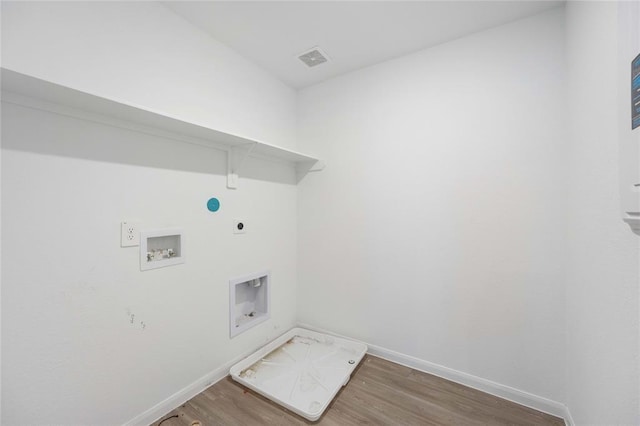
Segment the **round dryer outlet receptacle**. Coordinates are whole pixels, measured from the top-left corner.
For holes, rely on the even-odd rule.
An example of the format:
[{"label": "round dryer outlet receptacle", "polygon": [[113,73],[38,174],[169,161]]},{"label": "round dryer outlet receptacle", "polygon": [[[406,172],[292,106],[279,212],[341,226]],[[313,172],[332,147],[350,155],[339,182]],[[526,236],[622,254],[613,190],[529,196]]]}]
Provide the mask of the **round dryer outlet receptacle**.
[{"label": "round dryer outlet receptacle", "polygon": [[246,230],[247,226],[245,221],[244,220],[236,219],[234,222],[233,233],[236,234],[242,234],[246,233]]}]

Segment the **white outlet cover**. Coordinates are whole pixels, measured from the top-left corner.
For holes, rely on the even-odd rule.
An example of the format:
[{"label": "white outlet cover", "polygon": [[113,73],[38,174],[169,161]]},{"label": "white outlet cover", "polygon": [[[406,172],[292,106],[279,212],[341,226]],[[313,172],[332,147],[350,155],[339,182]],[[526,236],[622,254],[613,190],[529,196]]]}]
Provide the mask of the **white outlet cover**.
[{"label": "white outlet cover", "polygon": [[236,219],[234,220],[233,233],[236,234],[242,234],[246,233],[247,225],[245,220],[240,219]]},{"label": "white outlet cover", "polygon": [[140,224],[136,222],[125,221],[127,222],[121,222],[121,247],[128,247],[139,246],[140,242],[140,234],[139,230]]}]

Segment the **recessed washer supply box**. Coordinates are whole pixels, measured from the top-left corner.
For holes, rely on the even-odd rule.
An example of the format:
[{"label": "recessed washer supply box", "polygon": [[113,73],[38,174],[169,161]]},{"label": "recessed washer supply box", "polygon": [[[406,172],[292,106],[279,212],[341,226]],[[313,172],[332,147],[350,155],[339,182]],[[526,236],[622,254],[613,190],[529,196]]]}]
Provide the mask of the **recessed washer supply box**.
[{"label": "recessed washer supply box", "polygon": [[174,228],[164,229],[146,230],[140,231],[140,267],[141,271],[153,269],[185,263],[184,238],[184,234],[182,229]]},{"label": "recessed washer supply box", "polygon": [[368,348],[363,343],[299,328],[294,328],[235,365],[230,369],[230,375],[234,380],[303,417],[311,421],[318,420],[341,388],[347,384],[351,375],[363,358]]}]

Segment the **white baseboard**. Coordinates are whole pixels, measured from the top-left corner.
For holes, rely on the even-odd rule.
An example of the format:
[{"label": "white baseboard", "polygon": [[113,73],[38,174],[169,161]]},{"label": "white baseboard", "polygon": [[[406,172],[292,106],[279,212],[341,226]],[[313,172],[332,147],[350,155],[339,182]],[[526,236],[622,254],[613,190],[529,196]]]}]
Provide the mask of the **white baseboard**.
[{"label": "white baseboard", "polygon": [[573,419],[569,410],[568,406],[565,406],[565,414],[561,417],[563,417],[567,426],[574,426],[576,425]]},{"label": "white baseboard", "polygon": [[164,400],[137,416],[125,423],[123,426],[147,426],[158,420],[165,415],[227,376],[231,367],[255,351],[253,350],[237,357],[218,368],[208,373]]},{"label": "white baseboard", "polygon": [[[574,426],[568,407],[561,403],[523,391],[466,373],[397,352],[362,341],[369,347],[368,354],[375,356],[427,373],[479,390],[499,397],[564,419],[567,426]],[[299,327],[323,333],[355,340],[347,336],[343,336],[308,324],[298,323]]]},{"label": "white baseboard", "polygon": [[[369,354],[427,373],[494,395],[499,397],[564,419],[567,426],[575,426],[568,407],[561,403],[485,379],[384,348],[365,342],[361,342],[367,344]],[[124,424],[124,426],[146,426],[154,422],[211,386],[226,377],[231,367],[252,353],[253,350],[237,357],[202,377]],[[350,337],[337,334],[308,324],[298,323],[297,326],[322,333],[355,340]]]}]

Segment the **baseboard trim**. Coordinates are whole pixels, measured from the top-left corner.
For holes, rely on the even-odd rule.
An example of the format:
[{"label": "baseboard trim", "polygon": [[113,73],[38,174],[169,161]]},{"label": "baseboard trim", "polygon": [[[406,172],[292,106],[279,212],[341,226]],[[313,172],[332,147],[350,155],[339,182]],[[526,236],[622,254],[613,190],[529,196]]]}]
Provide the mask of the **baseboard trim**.
[{"label": "baseboard trim", "polygon": [[[562,418],[567,426],[575,426],[568,407],[561,403],[526,392],[479,377],[394,351],[366,342],[361,342],[367,344],[369,354],[384,359],[476,389],[525,406]],[[255,349],[238,356],[203,376],[179,391],[127,422],[122,426],[146,426],[151,424],[227,376],[231,367],[255,351]],[[348,336],[344,336],[309,324],[300,323],[296,326],[335,336],[356,340]]]},{"label": "baseboard trim", "polygon": [[568,406],[565,405],[565,412],[563,416],[562,416],[567,426],[575,426],[575,423],[572,417],[569,409]]},{"label": "baseboard trim", "polygon": [[[430,374],[494,395],[499,397],[564,419],[567,426],[574,426],[568,407],[561,403],[523,391],[482,378],[437,364],[365,342],[369,348],[368,354]],[[298,327],[354,340],[350,337],[337,334],[308,324],[298,323]]]},{"label": "baseboard trim", "polygon": [[147,426],[158,420],[173,410],[211,386],[223,379],[228,375],[231,367],[254,352],[255,349],[234,358],[216,369],[208,373],[164,400],[137,416],[125,423],[123,426]]}]

